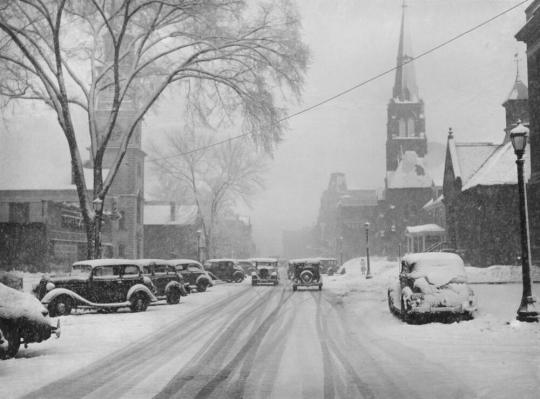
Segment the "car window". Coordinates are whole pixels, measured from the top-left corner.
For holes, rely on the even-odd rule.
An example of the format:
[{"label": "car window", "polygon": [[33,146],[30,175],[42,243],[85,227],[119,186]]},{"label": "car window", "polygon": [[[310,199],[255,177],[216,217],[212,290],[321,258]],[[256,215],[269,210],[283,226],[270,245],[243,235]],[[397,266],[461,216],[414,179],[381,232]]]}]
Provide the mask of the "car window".
[{"label": "car window", "polygon": [[143,265],[143,273],[147,274],[151,274],[151,267],[149,265],[145,265],[144,267]]},{"label": "car window", "polygon": [[167,272],[167,266],[165,265],[154,265],[154,272],[157,274],[166,274]]},{"label": "car window", "polygon": [[170,266],[167,266],[167,274],[175,274],[176,272],[176,268],[172,266],[168,265]]},{"label": "car window", "polygon": [[137,266],[131,265],[127,265],[129,266],[125,266],[124,269],[123,275],[126,276],[131,276],[138,275],[139,273],[139,269]]},{"label": "car window", "polygon": [[110,266],[101,266],[103,267],[98,267],[94,269],[94,276],[98,278],[112,278],[119,277],[119,269],[118,267]]}]

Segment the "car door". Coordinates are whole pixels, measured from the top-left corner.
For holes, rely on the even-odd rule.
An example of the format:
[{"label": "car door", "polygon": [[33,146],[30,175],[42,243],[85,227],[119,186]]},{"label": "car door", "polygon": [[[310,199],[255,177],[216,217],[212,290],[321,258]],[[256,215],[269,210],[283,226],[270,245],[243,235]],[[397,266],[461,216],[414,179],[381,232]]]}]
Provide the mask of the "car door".
[{"label": "car door", "polygon": [[116,301],[121,302],[126,301],[129,290],[134,285],[142,283],[142,277],[140,268],[136,265],[125,265],[121,267],[121,274],[120,283],[115,293]]},{"label": "car door", "polygon": [[168,274],[167,265],[161,264],[156,264],[153,266],[154,272],[154,276],[153,281],[156,288],[157,294],[161,296],[165,294],[165,288],[171,277]]},{"label": "car door", "polygon": [[115,265],[105,265],[103,266],[95,267],[92,272],[92,280],[90,284],[89,296],[91,301],[97,303],[115,303],[118,296],[117,292],[120,284],[120,267]]}]

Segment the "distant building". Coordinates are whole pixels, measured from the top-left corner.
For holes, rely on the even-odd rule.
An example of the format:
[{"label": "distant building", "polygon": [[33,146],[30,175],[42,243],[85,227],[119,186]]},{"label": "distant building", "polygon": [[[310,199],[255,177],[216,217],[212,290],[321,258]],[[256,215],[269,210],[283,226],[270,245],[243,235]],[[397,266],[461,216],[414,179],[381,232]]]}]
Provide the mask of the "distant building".
[{"label": "distant building", "polygon": [[298,230],[284,230],[282,233],[282,242],[283,252],[282,256],[287,259],[302,258],[315,256],[319,256],[318,251],[315,247],[315,244],[318,240],[316,236],[317,229],[310,227],[306,227]]}]

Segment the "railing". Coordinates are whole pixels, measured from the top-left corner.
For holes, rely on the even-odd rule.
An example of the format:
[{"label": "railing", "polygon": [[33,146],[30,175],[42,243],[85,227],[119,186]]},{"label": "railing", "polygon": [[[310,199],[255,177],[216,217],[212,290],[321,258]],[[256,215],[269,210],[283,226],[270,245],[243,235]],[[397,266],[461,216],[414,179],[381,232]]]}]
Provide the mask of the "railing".
[{"label": "railing", "polygon": [[449,243],[445,241],[441,241],[434,244],[430,247],[425,250],[425,252],[440,252],[448,248],[445,246]]}]

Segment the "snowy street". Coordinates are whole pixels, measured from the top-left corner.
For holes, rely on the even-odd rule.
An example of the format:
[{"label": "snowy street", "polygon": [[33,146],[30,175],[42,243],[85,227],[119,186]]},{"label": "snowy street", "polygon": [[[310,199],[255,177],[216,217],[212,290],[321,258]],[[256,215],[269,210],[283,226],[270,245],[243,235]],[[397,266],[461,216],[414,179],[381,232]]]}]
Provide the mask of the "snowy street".
[{"label": "snowy street", "polygon": [[[251,287],[248,280],[239,285],[227,284],[215,286],[208,293],[188,295],[179,305],[153,305],[147,312],[107,314],[84,313],[63,317],[63,337],[22,349],[17,358],[1,362],[0,397],[86,398],[169,398],[269,398],[505,398],[510,395],[521,398],[535,398],[540,384],[540,329],[538,325],[512,322],[521,293],[519,284],[473,284],[481,309],[474,321],[449,324],[407,325],[391,315],[387,308],[385,287],[397,267],[382,261],[373,264],[374,279],[365,281],[350,261],[347,274],[327,277],[322,291],[293,291],[285,279],[279,287]],[[535,285],[536,295],[540,287]]]}]

